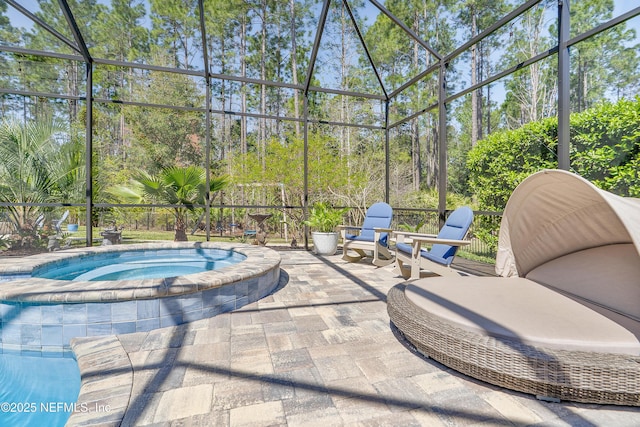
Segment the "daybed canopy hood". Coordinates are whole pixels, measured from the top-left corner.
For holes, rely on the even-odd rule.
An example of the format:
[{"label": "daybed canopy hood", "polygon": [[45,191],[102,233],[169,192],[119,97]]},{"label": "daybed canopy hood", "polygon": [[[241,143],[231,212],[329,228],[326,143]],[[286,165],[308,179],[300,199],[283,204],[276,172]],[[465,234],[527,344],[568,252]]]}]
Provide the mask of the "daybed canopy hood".
[{"label": "daybed canopy hood", "polygon": [[640,264],[640,203],[640,199],[621,197],[600,189],[578,175],[561,170],[544,170],[528,177],[516,188],[508,201],[502,218],[496,262],[496,272],[503,276],[524,276],[533,269],[553,259],[581,250],[612,244],[634,243]]}]

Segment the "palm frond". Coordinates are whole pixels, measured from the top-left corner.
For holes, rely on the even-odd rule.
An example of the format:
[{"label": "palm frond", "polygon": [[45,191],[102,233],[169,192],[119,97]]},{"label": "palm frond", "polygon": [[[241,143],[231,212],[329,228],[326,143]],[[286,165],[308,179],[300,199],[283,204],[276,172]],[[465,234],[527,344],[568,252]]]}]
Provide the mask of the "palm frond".
[{"label": "palm frond", "polygon": [[[140,188],[135,188],[123,186],[115,186],[108,189],[107,193],[124,202],[129,203],[141,203],[143,199],[143,195]],[[134,185],[133,187],[138,187]]]}]

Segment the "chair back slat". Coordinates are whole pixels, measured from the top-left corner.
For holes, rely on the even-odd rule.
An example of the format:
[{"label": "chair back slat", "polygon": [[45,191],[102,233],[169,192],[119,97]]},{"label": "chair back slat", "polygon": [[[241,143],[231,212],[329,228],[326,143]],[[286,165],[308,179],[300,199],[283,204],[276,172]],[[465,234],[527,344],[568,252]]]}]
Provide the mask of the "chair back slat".
[{"label": "chair back slat", "polygon": [[[445,239],[451,239],[460,240],[464,238],[467,233],[470,226],[473,221],[474,215],[472,210],[466,205],[455,210],[447,219],[444,225],[438,234],[438,238]],[[443,259],[446,265],[450,265],[453,260],[459,247],[442,244],[434,244],[428,252],[433,256]]]},{"label": "chair back slat", "polygon": [[[365,240],[374,241],[374,228],[389,228],[392,220],[392,210],[391,206],[383,202],[378,202],[369,207],[366,214],[359,237],[359,240]],[[388,233],[381,233],[380,244],[386,245],[388,238]]]}]

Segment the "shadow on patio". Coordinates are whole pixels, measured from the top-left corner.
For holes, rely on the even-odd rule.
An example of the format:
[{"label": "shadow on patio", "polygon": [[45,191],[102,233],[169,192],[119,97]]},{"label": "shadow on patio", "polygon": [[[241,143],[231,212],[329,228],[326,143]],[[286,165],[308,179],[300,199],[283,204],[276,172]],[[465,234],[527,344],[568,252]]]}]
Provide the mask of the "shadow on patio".
[{"label": "shadow on patio", "polygon": [[318,257],[304,251],[280,251],[283,258],[281,285],[274,294],[239,310],[182,326],[118,336],[132,363],[134,374],[132,394],[123,425],[406,425],[515,425],[560,424],[590,426],[607,424],[628,425],[640,423],[640,414],[627,408],[543,402],[522,394],[505,391],[462,376],[412,352],[390,327],[385,303],[387,290],[403,280],[394,275],[390,267],[377,268],[367,263],[348,264],[338,256]]}]

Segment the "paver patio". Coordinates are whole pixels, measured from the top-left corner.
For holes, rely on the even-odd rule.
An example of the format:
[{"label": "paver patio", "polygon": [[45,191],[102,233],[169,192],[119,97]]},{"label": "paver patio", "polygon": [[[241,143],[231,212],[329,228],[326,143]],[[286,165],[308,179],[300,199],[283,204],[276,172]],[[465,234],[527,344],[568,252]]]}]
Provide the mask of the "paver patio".
[{"label": "paver patio", "polygon": [[389,267],[377,268],[365,262],[348,264],[338,256],[317,257],[308,252],[283,250],[281,286],[273,295],[234,312],[177,327],[117,336],[134,368],[132,392],[122,426],[329,426],[352,425],[377,426],[518,426],[522,425],[567,426],[640,426],[640,411],[636,408],[543,402],[530,396],[497,388],[460,375],[435,362],[415,354],[390,328],[385,299],[387,291],[402,280]]}]

